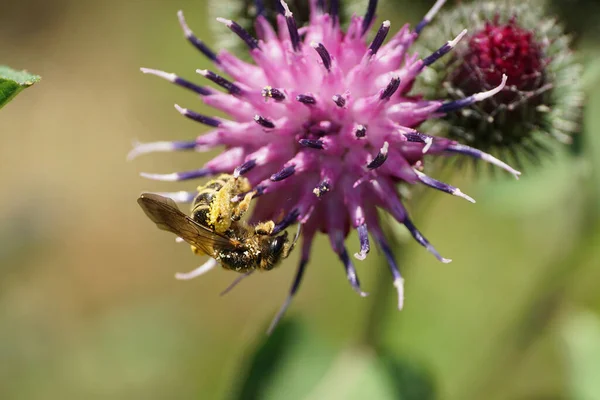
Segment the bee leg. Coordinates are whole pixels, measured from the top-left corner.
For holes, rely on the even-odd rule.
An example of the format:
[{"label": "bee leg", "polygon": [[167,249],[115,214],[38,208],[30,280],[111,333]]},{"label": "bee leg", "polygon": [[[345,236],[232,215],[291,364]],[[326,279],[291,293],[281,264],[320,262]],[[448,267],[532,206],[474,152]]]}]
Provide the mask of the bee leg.
[{"label": "bee leg", "polygon": [[236,221],[240,220],[242,216],[246,213],[250,205],[250,203],[253,197],[253,193],[251,192],[245,195],[243,200],[239,202],[232,216],[232,220]]},{"label": "bee leg", "polygon": [[185,273],[176,273],[175,278],[179,280],[189,280],[197,277],[204,274],[212,269],[217,265],[217,261],[212,257],[203,264],[197,268],[189,272]]},{"label": "bee leg", "polygon": [[245,278],[251,275],[254,271],[255,270],[252,270],[242,275],[237,277],[229,286],[220,293],[220,296],[224,296],[228,293],[234,288]]},{"label": "bee leg", "polygon": [[259,235],[271,235],[275,227],[275,225],[273,221],[268,221],[257,224],[254,229],[256,234]]}]

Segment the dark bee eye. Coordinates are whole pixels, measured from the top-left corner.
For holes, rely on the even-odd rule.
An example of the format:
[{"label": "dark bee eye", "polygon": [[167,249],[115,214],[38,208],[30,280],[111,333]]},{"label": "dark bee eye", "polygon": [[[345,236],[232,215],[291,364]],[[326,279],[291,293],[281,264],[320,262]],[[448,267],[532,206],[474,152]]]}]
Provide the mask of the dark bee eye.
[{"label": "dark bee eye", "polygon": [[274,238],[270,245],[269,250],[271,254],[271,255],[278,256],[282,252],[283,248],[284,245],[286,241],[286,237],[284,236],[279,236],[275,238]]}]

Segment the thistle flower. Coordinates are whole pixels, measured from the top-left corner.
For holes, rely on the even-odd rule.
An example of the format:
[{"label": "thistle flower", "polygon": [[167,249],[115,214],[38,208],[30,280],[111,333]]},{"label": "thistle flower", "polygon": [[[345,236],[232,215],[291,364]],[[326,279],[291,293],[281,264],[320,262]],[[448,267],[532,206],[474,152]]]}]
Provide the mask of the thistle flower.
[{"label": "thistle flower", "polygon": [[[254,221],[276,220],[275,235],[295,223],[301,223],[303,240],[299,265],[289,296],[272,325],[279,319],[299,287],[316,232],[326,233],[353,289],[364,297],[355,268],[344,242],[351,228],[358,231],[359,241],[355,259],[364,260],[370,249],[369,233],[386,256],[398,295],[398,308],[403,306],[403,279],[379,223],[378,209],[385,211],[407,228],[415,240],[442,262],[448,263],[424,237],[409,217],[396,188],[397,183],[421,184],[473,201],[457,188],[427,176],[421,169],[424,155],[465,156],[485,160],[518,177],[520,173],[501,161],[476,149],[445,138],[432,137],[415,128],[424,121],[451,113],[490,97],[505,88],[506,76],[495,88],[455,100],[424,100],[410,93],[416,77],[426,68],[451,51],[466,33],[466,29],[424,58],[409,53],[410,47],[445,1],[438,0],[413,31],[406,24],[384,44],[392,27],[389,20],[381,24],[372,40],[366,39],[375,17],[377,0],[370,0],[364,17],[353,16],[345,33],[341,28],[334,1],[325,13],[323,1],[311,0],[309,25],[299,28],[285,2],[281,1],[284,13],[277,16],[277,33],[261,14],[256,19],[257,40],[233,20],[220,19],[247,47],[254,64],[243,62],[226,51],[216,53],[194,35],[179,11],[179,18],[187,40],[215,64],[215,68],[227,74],[229,79],[211,70],[196,71],[219,88],[199,86],[171,73],[143,68],[142,72],[158,76],[198,94],[204,103],[228,114],[228,119],[209,116],[175,105],[183,116],[214,129],[194,140],[137,144],[130,154],[130,158],[149,152],[194,150],[199,152],[223,146],[224,151],[199,169],[165,174],[141,173],[143,177],[164,181],[181,181],[225,173],[246,177],[253,187],[255,206],[252,217]],[[196,192],[168,193],[175,201],[190,202]],[[197,276],[216,264],[212,261],[188,275]]]},{"label": "thistle flower", "polygon": [[458,32],[458,26],[468,25],[471,33],[458,45],[453,54],[435,65],[424,74],[423,85],[428,97],[449,96],[458,100],[486,88],[496,87],[504,74],[508,77],[507,85],[501,92],[469,109],[447,115],[435,128],[437,132],[505,159],[512,157],[519,167],[523,169],[523,161],[538,162],[540,153],[547,153],[553,141],[566,144],[571,143],[572,135],[578,131],[583,97],[579,82],[581,70],[569,48],[570,40],[556,21],[543,15],[543,6],[534,2],[479,2],[462,6],[442,14],[423,36],[421,43],[425,51],[434,47],[438,37]]}]

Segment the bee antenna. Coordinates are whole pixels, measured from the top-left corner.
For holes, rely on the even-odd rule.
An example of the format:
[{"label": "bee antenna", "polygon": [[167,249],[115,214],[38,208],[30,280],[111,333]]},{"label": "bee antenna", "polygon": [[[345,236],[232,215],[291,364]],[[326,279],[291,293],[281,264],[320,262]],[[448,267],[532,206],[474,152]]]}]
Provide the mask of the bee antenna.
[{"label": "bee antenna", "polygon": [[298,226],[297,231],[292,244],[295,245],[297,242],[300,236],[302,228],[303,223],[299,223]]},{"label": "bee antenna", "polygon": [[302,223],[299,223],[298,226],[295,236],[287,251],[286,258],[294,248],[299,239],[301,233],[302,227]]},{"label": "bee antenna", "polygon": [[255,270],[252,270],[242,275],[237,277],[229,286],[220,293],[220,296],[224,296],[237,286],[241,281],[251,275],[254,271]]}]

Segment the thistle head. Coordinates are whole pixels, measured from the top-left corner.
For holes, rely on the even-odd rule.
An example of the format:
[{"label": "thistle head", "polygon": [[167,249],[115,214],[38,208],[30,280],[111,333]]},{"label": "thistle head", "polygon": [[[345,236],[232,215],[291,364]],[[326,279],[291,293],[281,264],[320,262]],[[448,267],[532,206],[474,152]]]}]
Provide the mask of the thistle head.
[{"label": "thistle head", "polygon": [[[364,296],[354,265],[345,244],[349,230],[356,229],[359,237],[355,258],[363,261],[370,249],[369,233],[387,257],[398,295],[399,308],[403,303],[403,280],[380,225],[378,210],[383,210],[406,227],[415,240],[442,262],[450,261],[439,254],[412,222],[397,190],[397,183],[420,184],[473,201],[458,189],[426,175],[423,171],[424,157],[451,156],[478,158],[493,164],[517,177],[520,173],[492,156],[453,140],[431,136],[417,129],[422,122],[467,108],[500,92],[506,86],[506,75],[490,89],[447,101],[443,99],[424,100],[411,92],[415,80],[422,72],[450,52],[467,33],[463,30],[454,37],[440,40],[436,49],[422,58],[411,52],[411,46],[445,1],[439,0],[414,30],[406,25],[394,33],[390,20],[375,27],[373,39],[366,38],[374,23],[377,0],[370,0],[363,16],[353,16],[346,31],[342,29],[334,0],[326,10],[323,1],[311,0],[309,23],[300,27],[286,2],[281,1],[282,12],[276,17],[277,30],[260,14],[256,21],[257,38],[233,20],[219,19],[246,46],[253,63],[244,62],[226,51],[215,52],[193,35],[180,12],[180,19],[186,38],[215,64],[215,69],[197,71],[212,87],[200,86],[173,74],[151,69],[142,69],[198,94],[204,103],[228,114],[228,119],[209,116],[179,106],[175,108],[185,117],[212,129],[192,140],[138,144],[130,155],[159,151],[222,149],[222,153],[197,170],[164,174],[141,174],[155,180],[180,181],[227,173],[248,178],[254,203],[253,222],[275,220],[274,236],[296,222],[302,225],[301,261],[291,295],[296,291],[307,263],[313,238],[319,231],[327,234],[354,290]],[[190,201],[195,192],[171,194],[177,201]],[[234,201],[247,197],[243,192]]]},{"label": "thistle head", "polygon": [[583,97],[579,83],[582,68],[576,63],[569,46],[569,39],[555,20],[544,16],[540,4],[504,2],[479,2],[460,7],[442,14],[423,36],[421,43],[424,52],[429,50],[439,35],[458,31],[458,26],[469,26],[470,34],[456,47],[454,54],[431,67],[421,82],[428,96],[434,97],[444,95],[458,99],[487,88],[496,87],[503,74],[508,77],[506,86],[496,95],[478,104],[472,108],[448,115],[434,129],[452,139],[460,141],[504,158],[513,158],[521,169],[524,160],[535,162],[552,146],[552,141],[568,144],[579,128],[579,120]]}]

